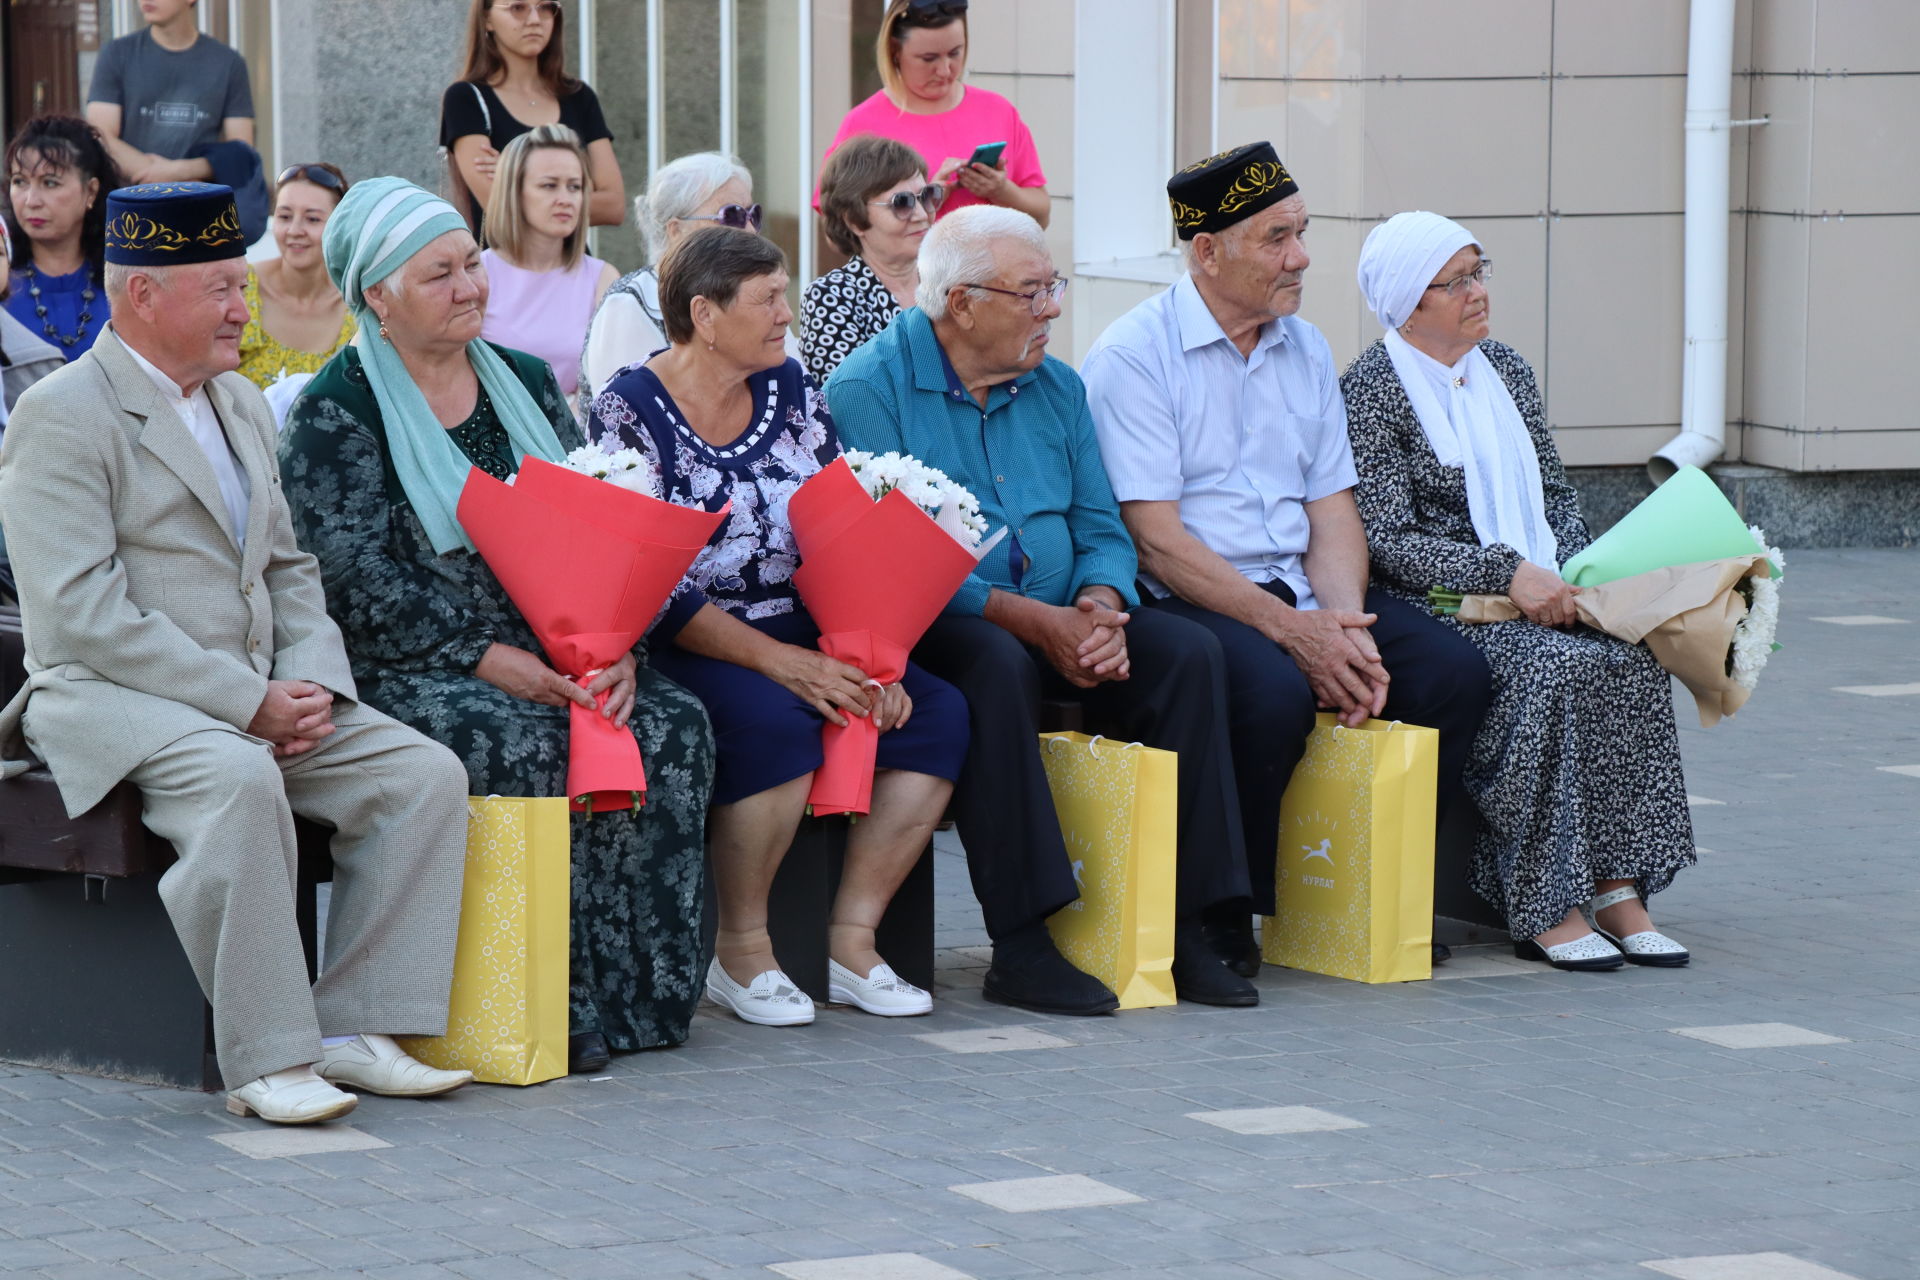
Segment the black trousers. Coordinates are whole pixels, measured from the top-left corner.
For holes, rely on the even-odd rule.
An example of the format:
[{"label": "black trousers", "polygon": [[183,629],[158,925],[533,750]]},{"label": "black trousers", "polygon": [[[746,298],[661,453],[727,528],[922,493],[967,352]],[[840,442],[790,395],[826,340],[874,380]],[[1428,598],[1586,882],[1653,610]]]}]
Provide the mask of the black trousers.
[{"label": "black trousers", "polygon": [[1058,911],[1078,894],[1038,750],[1038,708],[1043,697],[1081,701],[1092,730],[1179,754],[1177,911],[1184,915],[1247,895],[1246,860],[1222,706],[1227,670],[1220,644],[1207,629],[1165,611],[1135,610],[1127,630],[1131,678],[1082,690],[1065,681],[1041,655],[992,622],[980,617],[948,616],[936,622],[912,654],[915,663],[958,687],[969,702],[971,747],[954,792],[954,814],[987,930],[996,939]]},{"label": "black trousers", "polygon": [[[1287,652],[1251,626],[1171,596],[1133,615],[1160,612],[1192,620],[1217,638],[1227,663],[1228,723],[1255,912],[1270,913],[1274,908],[1274,872],[1281,797],[1315,724],[1317,701],[1308,681]],[[1391,679],[1383,716],[1439,730],[1438,794],[1442,810],[1457,791],[1459,777],[1491,695],[1491,672],[1477,647],[1411,604],[1377,590],[1368,590],[1364,609],[1379,618],[1370,630]]]}]

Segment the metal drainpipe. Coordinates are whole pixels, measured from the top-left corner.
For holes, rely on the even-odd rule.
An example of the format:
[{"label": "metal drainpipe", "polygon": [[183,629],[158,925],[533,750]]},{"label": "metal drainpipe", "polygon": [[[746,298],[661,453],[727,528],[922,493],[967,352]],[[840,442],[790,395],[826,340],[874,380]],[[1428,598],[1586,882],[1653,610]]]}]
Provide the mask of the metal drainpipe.
[{"label": "metal drainpipe", "polygon": [[1684,340],[1681,432],[1648,459],[1648,473],[1658,484],[1683,466],[1705,466],[1723,453],[1726,422],[1727,323],[1729,265],[1731,84],[1736,0],[1691,0],[1685,121],[1684,258]]}]

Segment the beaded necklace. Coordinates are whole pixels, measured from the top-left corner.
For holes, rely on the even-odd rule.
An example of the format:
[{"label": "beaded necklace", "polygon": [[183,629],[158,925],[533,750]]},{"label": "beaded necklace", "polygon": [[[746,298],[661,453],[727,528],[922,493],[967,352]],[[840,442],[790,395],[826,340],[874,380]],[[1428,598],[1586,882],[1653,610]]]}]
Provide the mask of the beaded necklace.
[{"label": "beaded necklace", "polygon": [[82,309],[79,319],[77,331],[71,336],[60,333],[49,318],[48,310],[42,301],[42,292],[39,282],[41,277],[36,267],[30,264],[25,269],[29,293],[33,301],[36,315],[40,319],[45,335],[67,348],[75,347],[86,334],[93,318],[91,306],[97,296],[90,279],[82,289]]}]

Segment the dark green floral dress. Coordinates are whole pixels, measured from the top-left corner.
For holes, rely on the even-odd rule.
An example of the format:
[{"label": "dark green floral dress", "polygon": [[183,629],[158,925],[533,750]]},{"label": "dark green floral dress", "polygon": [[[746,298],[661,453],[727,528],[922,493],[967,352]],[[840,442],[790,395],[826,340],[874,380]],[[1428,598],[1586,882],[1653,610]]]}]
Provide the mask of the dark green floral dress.
[{"label": "dark green floral dress", "polygon": [[[299,543],[318,558],[331,613],[342,629],[361,699],[454,749],[465,763],[474,795],[564,796],[569,726],[568,710],[520,700],[471,674],[495,641],[540,653],[538,641],[482,558],[466,551],[437,556],[392,471],[381,416],[354,347],[334,355],[292,408],[281,446],[281,469]],[[641,662],[632,726],[646,762],[650,789],[642,812],[573,816],[571,1034],[600,1031],[613,1049],[625,1051],[682,1043],[702,991],[705,820],[715,759],[709,725],[699,700]],[[475,465],[504,478],[516,466],[505,432],[484,393],[473,417],[452,432]],[[547,413],[564,449],[580,446],[580,432],[544,361],[497,347]]]}]

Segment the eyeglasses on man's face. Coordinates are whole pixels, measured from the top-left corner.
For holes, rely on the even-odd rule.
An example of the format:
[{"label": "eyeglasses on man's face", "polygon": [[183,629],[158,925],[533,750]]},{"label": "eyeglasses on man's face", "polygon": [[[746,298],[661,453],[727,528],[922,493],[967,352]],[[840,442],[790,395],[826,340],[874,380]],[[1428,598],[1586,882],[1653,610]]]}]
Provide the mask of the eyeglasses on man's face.
[{"label": "eyeglasses on man's face", "polygon": [[557,18],[562,8],[560,0],[508,0],[508,2],[491,4],[491,8],[506,12],[514,21],[524,24],[536,19],[550,21]]},{"label": "eyeglasses on man's face", "polygon": [[1051,282],[1029,292],[1016,291],[984,284],[970,284],[963,286],[1025,300],[1034,316],[1041,316],[1050,304],[1057,302],[1063,297],[1069,282],[1068,277],[1056,276]]},{"label": "eyeglasses on man's face", "polygon": [[1491,275],[1492,259],[1487,257],[1482,257],[1474,269],[1446,281],[1426,286],[1430,290],[1439,289],[1444,291],[1448,297],[1456,297],[1465,290],[1470,283],[1478,283],[1484,285]]},{"label": "eyeglasses on man's face", "polygon": [[725,226],[759,232],[763,222],[763,207],[759,202],[749,205],[729,204],[722,206],[717,213],[709,215],[688,215],[687,220],[713,221]]},{"label": "eyeglasses on man's face", "polygon": [[928,217],[932,218],[943,203],[946,193],[945,187],[939,184],[929,184],[918,191],[896,191],[885,199],[866,202],[871,206],[888,208],[899,219],[904,222],[912,219],[916,205],[925,210]]}]

